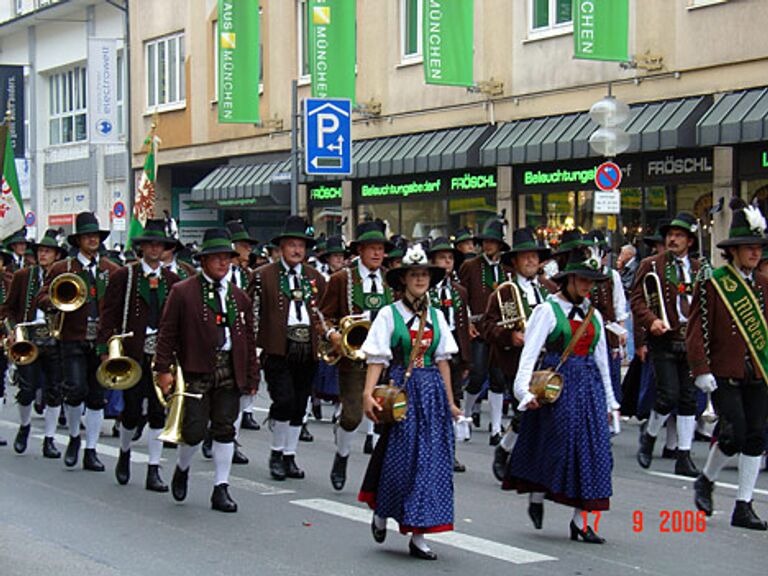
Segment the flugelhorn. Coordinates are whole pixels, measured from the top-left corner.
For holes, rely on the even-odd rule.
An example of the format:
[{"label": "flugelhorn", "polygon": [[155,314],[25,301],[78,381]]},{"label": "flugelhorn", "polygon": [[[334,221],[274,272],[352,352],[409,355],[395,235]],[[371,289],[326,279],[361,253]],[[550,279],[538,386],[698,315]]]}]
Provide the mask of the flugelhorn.
[{"label": "flugelhorn", "polygon": [[101,386],[110,390],[125,390],[133,387],[141,380],[142,370],[137,361],[123,354],[122,338],[133,337],[133,332],[111,336],[108,341],[108,351],[109,357],[101,363],[97,370],[96,377]]},{"label": "flugelhorn", "polygon": [[58,311],[51,330],[51,336],[57,339],[60,339],[64,324],[65,314],[77,310],[84,305],[87,299],[88,289],[86,283],[81,277],[74,273],[66,272],[55,277],[51,282],[49,288],[50,299],[52,304]]},{"label": "flugelhorn", "polygon": [[643,291],[646,302],[649,308],[658,318],[662,320],[664,326],[667,330],[671,328],[664,304],[661,282],[656,270],[656,261],[652,262],[652,271],[647,273],[643,279]]},{"label": "flugelhorn", "polygon": [[[26,327],[45,325],[45,321],[38,321],[18,323],[13,327],[14,341],[8,349],[8,354],[9,360],[18,366],[28,365],[36,361],[39,354],[39,349],[35,343],[27,339]],[[10,334],[10,326],[8,330]]]},{"label": "flugelhorn", "polygon": [[351,315],[342,318],[339,324],[339,329],[342,337],[341,352],[343,356],[353,361],[358,361],[365,360],[365,354],[361,349],[364,342],[367,337],[371,323],[365,314]]},{"label": "flugelhorn", "polygon": [[158,437],[161,441],[177,444],[183,443],[182,427],[184,411],[184,403],[186,398],[202,399],[203,394],[186,393],[186,385],[182,369],[178,361],[174,369],[172,370],[175,374],[175,390],[166,397],[158,383],[158,373],[153,373],[153,384],[159,401],[162,406],[169,409],[164,429]]},{"label": "flugelhorn", "polygon": [[[526,317],[521,292],[518,286],[512,281],[505,281],[496,288],[496,296],[499,308],[501,319],[497,323],[498,326],[520,332],[524,332],[526,327]],[[510,298],[506,300],[502,297],[503,288],[509,288],[509,292]]]}]

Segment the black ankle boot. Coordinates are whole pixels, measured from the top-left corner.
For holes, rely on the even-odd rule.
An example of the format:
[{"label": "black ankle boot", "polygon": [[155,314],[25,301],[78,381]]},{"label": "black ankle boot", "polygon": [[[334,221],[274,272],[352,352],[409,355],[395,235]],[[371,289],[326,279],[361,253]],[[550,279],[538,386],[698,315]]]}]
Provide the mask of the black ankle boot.
[{"label": "black ankle boot", "polygon": [[130,481],[130,450],[125,451],[121,450],[120,451],[115,470],[115,476],[118,484],[125,485]]},{"label": "black ankle boot", "polygon": [[74,467],[77,463],[79,457],[79,453],[81,442],[80,436],[70,436],[69,442],[66,451],[64,460],[65,466],[70,467]]},{"label": "black ankle boot", "polygon": [[334,461],[330,476],[332,485],[335,490],[340,491],[343,489],[346,481],[346,473],[348,458],[349,456],[343,457],[336,453],[334,459]]},{"label": "black ankle boot", "polygon": [[297,465],[295,461],[295,455],[284,455],[283,459],[286,476],[293,479],[303,479],[305,475],[304,471],[300,469]]},{"label": "black ankle boot", "polygon": [[57,448],[54,442],[53,437],[45,437],[43,443],[42,449],[44,458],[57,459],[61,457],[61,452]]},{"label": "black ankle boot", "polygon": [[372,454],[374,449],[373,440],[373,435],[369,434],[367,434],[365,439],[364,444],[363,450],[364,454]]},{"label": "black ankle boot", "polygon": [[104,465],[99,459],[95,449],[90,449],[86,448],[84,451],[83,465],[83,469],[86,470],[98,472],[102,472],[106,469]]},{"label": "black ankle boot", "polygon": [[690,450],[680,450],[678,449],[675,467],[675,474],[678,475],[695,478],[699,476],[700,472],[690,457]]},{"label": "black ankle boot", "polygon": [[593,531],[591,527],[587,526],[585,530],[580,530],[573,520],[570,522],[570,539],[574,541],[578,541],[580,537],[585,543],[600,544],[605,543],[605,539],[601,538]]},{"label": "black ankle boot", "polygon": [[528,509],[528,514],[533,523],[536,530],[541,530],[543,526],[543,520],[544,510],[543,503],[538,503],[530,502]]},{"label": "black ankle boot", "polygon": [[31,425],[23,425],[20,426],[14,442],[14,451],[19,454],[23,454],[27,448],[29,434],[31,429]]},{"label": "black ankle boot", "polygon": [[310,432],[306,424],[303,424],[300,431],[299,440],[303,442],[314,442],[314,436]]},{"label": "black ankle boot", "polygon": [[234,448],[232,460],[233,464],[241,465],[245,465],[249,464],[249,459],[240,449],[240,445],[236,440],[234,443]]},{"label": "black ankle boot", "polygon": [[714,482],[710,481],[704,474],[699,475],[694,483],[695,498],[693,499],[698,510],[705,512],[706,516],[711,516],[713,513],[713,502],[712,495],[714,488]]},{"label": "black ankle boot", "polygon": [[494,476],[498,481],[503,482],[510,455],[500,444],[495,448],[492,470]]},{"label": "black ankle boot", "polygon": [[260,430],[261,427],[254,417],[252,413],[248,412],[242,412],[242,419],[241,428],[251,430]]},{"label": "black ankle boot", "polygon": [[228,513],[233,513],[237,512],[237,505],[228,493],[228,484],[224,483],[225,484],[220,484],[214,487],[211,499],[211,507],[215,510]]},{"label": "black ankle boot", "polygon": [[187,490],[189,469],[183,471],[177,466],[176,466],[172,480],[171,489],[173,498],[177,501],[184,501],[187,495]]},{"label": "black ankle boot", "polygon": [[269,466],[270,474],[273,479],[280,481],[286,480],[286,470],[282,451],[272,450],[270,455]]},{"label": "black ankle boot", "polygon": [[640,466],[646,469],[650,467],[653,457],[653,452],[656,440],[656,438],[651,436],[645,431],[640,437],[640,443],[637,455],[637,460]]},{"label": "black ankle boot", "polygon": [[768,523],[760,519],[754,511],[752,507],[752,502],[736,500],[731,520],[731,525],[735,527],[740,527],[755,530],[764,531],[768,530]]},{"label": "black ankle boot", "polygon": [[148,465],[145,487],[145,490],[164,493],[169,491],[169,487],[164,483],[159,473],[159,465],[150,465]]}]

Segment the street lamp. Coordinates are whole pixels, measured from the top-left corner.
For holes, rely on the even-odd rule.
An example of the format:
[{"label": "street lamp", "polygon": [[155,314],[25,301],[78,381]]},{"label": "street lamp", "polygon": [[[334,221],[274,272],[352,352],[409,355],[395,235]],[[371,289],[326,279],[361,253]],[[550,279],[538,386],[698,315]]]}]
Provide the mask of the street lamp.
[{"label": "street lamp", "polygon": [[614,157],[624,152],[629,148],[630,140],[626,132],[618,126],[629,120],[630,110],[628,105],[618,100],[613,95],[608,95],[594,104],[589,111],[590,118],[600,127],[590,136],[589,141],[591,147],[597,154],[608,157]]}]

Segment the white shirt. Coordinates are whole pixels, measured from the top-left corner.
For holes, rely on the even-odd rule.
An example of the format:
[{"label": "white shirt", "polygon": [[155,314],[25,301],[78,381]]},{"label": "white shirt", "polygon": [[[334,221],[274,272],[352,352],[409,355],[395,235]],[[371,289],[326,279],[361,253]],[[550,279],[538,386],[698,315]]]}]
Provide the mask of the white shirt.
[{"label": "white shirt", "polygon": [[[516,275],[517,284],[520,288],[530,307],[533,308],[544,301],[539,283],[534,279],[529,279],[518,273]],[[536,294],[538,292],[539,298],[537,301]]]},{"label": "white shirt", "polygon": [[620,322],[624,321],[628,318],[629,314],[627,310],[627,306],[626,297],[621,279],[620,273],[616,270],[610,268],[610,274],[613,285],[612,289],[613,299],[613,305],[616,317],[616,322]]},{"label": "white shirt", "polygon": [[493,281],[498,283],[502,283],[504,277],[502,265],[500,260],[493,261],[483,252],[482,257],[489,266],[490,266],[494,276]]},{"label": "white shirt", "polygon": [[[526,410],[528,403],[535,397],[529,390],[532,375],[542,349],[545,345],[547,338],[554,330],[558,321],[550,304],[535,307],[526,328],[524,346],[522,351],[518,370],[514,383],[514,394],[520,402],[518,408],[522,411]],[[605,334],[605,330],[600,330],[599,338],[593,354],[602,379],[608,411],[620,408],[614,396],[607,359],[607,348]],[[548,299],[555,305],[559,305],[566,317],[570,314],[573,304],[558,296],[553,296]],[[603,320],[598,310],[594,310],[594,316],[602,326]],[[580,305],[585,314],[588,308],[588,300]]]},{"label": "white shirt", "polygon": [[[162,266],[158,266],[156,269],[152,269],[142,258],[140,261],[141,265],[142,273],[146,276],[153,273],[157,275],[158,279],[161,276]],[[151,335],[157,333],[157,328],[152,328],[148,326],[146,328],[146,335]],[[126,295],[126,297],[130,297],[130,295]]]},{"label": "white shirt", "polygon": [[[289,301],[288,322],[287,326],[302,325],[311,325],[310,318],[305,301],[303,300],[300,302],[301,316],[300,320],[297,313],[297,308],[294,300],[290,297]],[[281,256],[280,261],[281,265],[288,275],[290,292],[295,289],[295,282],[294,278],[298,280],[299,287],[302,288],[302,265],[300,263],[293,267],[296,273],[295,275],[290,274],[291,267],[285,261]]]},{"label": "white shirt", "polygon": [[[35,317],[33,321],[43,323],[41,322],[45,322],[46,318],[45,313],[39,308],[35,308]],[[43,270],[42,266],[38,266],[38,271],[39,287],[43,285],[45,275],[45,271]]]},{"label": "white shirt", "polygon": [[[228,286],[231,275],[231,270],[220,281],[220,286],[218,290],[218,294],[221,305],[222,315],[227,316],[227,297]],[[225,342],[220,351],[231,351],[232,347],[231,335],[229,327],[225,324]],[[207,283],[214,284],[214,281],[204,272],[202,272],[203,277]]]},{"label": "white shirt", "polygon": [[[450,301],[453,298],[451,288],[450,280],[446,277],[435,287],[438,297],[441,302],[443,301],[444,291],[447,291],[447,297]],[[442,312],[451,331],[455,331],[455,311],[453,306],[448,306],[446,310],[442,308],[438,309],[439,312]]]},{"label": "white shirt", "polygon": [[[376,286],[379,294],[384,294],[384,285],[381,268],[377,269],[376,271],[372,271],[363,264],[361,259],[358,259],[358,270],[362,283],[363,293],[371,293],[373,282],[369,275],[374,274],[376,279]],[[371,316],[371,310],[366,310],[362,312],[369,320]]]},{"label": "white shirt", "polygon": [[231,271],[233,282],[236,286],[244,290],[248,289],[247,288],[247,277],[241,267],[234,265],[231,266]]},{"label": "white shirt", "polygon": [[[95,255],[93,259],[93,268],[91,268],[91,261],[81,252],[77,252],[77,260],[82,264],[83,268],[86,272],[90,274],[92,272],[95,277],[98,277],[99,271],[99,254]],[[97,320],[97,318],[94,318],[89,315],[87,320],[92,321]]]},{"label": "white shirt", "polygon": [[[673,256],[672,266],[674,266],[677,274],[679,275],[678,266],[678,262],[682,263],[682,267],[684,278],[678,278],[678,281],[685,282],[686,284],[691,282],[691,264],[688,255],[681,258]],[[692,298],[691,294],[682,294],[677,298],[676,302],[678,317],[681,323],[687,323],[688,319],[682,312],[680,304],[681,298],[686,298],[690,306]]]},{"label": "white shirt", "polygon": [[[371,326],[366,339],[361,349],[366,355],[366,363],[371,364],[383,364],[387,366],[393,357],[391,346],[391,340],[394,329],[394,318],[391,306],[385,306],[379,312]],[[453,354],[458,353],[458,347],[453,337],[443,314],[437,313],[436,317],[439,325],[440,339],[436,347],[433,360],[435,364],[443,360],[450,360]],[[400,301],[396,301],[395,306],[406,324],[415,316],[411,329],[418,330],[419,326],[419,317]]]}]

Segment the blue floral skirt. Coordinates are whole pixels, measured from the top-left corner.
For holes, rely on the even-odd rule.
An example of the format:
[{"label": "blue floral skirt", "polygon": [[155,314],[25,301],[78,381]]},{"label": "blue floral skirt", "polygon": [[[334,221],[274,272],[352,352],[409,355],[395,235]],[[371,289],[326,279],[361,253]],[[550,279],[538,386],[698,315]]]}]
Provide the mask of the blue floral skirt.
[{"label": "blue floral skirt", "polygon": [[[612,487],[611,478],[613,462],[609,437],[608,414],[602,380],[593,356],[570,356],[561,369],[565,382],[561,396],[555,403],[544,405],[539,409],[525,411],[522,416],[519,436],[512,453],[502,488],[506,490],[516,489],[520,492],[545,492],[547,499],[585,510],[608,510]],[[548,353],[545,357],[543,367],[555,367],[560,355]]]},{"label": "blue floral skirt", "polygon": [[337,401],[340,393],[339,389],[338,368],[336,365],[330,365],[320,360],[317,365],[317,369],[313,381],[313,397],[317,399],[332,401]]},{"label": "blue floral skirt", "polygon": [[[443,381],[437,367],[415,368],[405,387],[408,399],[407,417],[399,423],[384,427],[382,434],[371,457],[358,500],[367,503],[381,518],[392,518],[398,521],[401,533],[431,533],[453,530],[454,516],[453,460],[454,450],[454,436],[452,420]],[[391,367],[390,376],[399,387],[403,384],[403,367]]]}]

